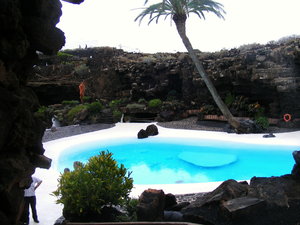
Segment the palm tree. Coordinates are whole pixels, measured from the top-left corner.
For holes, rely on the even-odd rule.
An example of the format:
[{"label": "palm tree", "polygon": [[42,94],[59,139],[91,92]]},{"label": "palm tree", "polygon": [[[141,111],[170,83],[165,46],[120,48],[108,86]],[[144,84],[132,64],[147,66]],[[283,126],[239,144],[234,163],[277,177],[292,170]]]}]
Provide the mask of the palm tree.
[{"label": "palm tree", "polygon": [[[149,15],[149,20],[148,24],[154,21],[158,23],[160,16],[164,16],[165,20],[169,15],[176,25],[177,30],[187,50],[190,57],[195,65],[198,72],[204,81],[214,100],[224,116],[227,120],[231,126],[233,126],[237,130],[242,132],[241,123],[235,118],[233,116],[226,105],[220,97],[211,80],[205,71],[202,64],[198,58],[186,34],[186,21],[190,13],[194,13],[201,19],[205,19],[204,12],[211,12],[220,18],[224,18],[223,15],[225,12],[222,5],[218,3],[211,0],[162,0],[162,2],[151,5],[143,10],[136,18],[135,20],[140,22],[144,19],[146,15]],[[144,4],[145,5],[149,2],[146,0]]]}]

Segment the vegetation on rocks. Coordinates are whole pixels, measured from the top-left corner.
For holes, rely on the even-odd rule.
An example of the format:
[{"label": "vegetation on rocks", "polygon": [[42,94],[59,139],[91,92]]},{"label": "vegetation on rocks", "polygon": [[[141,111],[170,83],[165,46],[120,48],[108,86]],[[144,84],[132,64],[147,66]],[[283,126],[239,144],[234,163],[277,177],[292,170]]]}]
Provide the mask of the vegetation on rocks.
[{"label": "vegetation on rocks", "polygon": [[156,108],[161,106],[162,105],[162,101],[159,99],[153,99],[148,102],[148,106],[151,108]]},{"label": "vegetation on rocks", "polygon": [[71,122],[72,122],[77,115],[87,109],[87,105],[77,105],[75,106],[68,111],[67,116],[67,120]]},{"label": "vegetation on rocks", "polygon": [[100,102],[96,101],[97,102],[93,102],[87,105],[88,110],[92,113],[100,113],[103,107],[103,106]]}]

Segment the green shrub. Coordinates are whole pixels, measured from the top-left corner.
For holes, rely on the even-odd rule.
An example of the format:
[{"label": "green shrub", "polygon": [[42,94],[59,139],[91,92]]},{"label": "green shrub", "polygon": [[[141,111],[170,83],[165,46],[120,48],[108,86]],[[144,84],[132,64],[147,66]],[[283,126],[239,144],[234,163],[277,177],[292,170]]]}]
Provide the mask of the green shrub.
[{"label": "green shrub", "polygon": [[151,108],[156,108],[162,105],[162,101],[159,99],[153,99],[148,102],[148,106]]},{"label": "green shrub", "polygon": [[53,114],[50,109],[51,108],[49,108],[45,106],[41,106],[34,114],[35,117],[39,119],[43,123],[46,128],[50,128],[52,125],[52,121],[51,121]]},{"label": "green shrub", "polygon": [[78,105],[74,107],[69,110],[67,114],[67,118],[69,121],[73,121],[73,120],[77,114],[81,112],[87,108],[87,106],[83,105]]},{"label": "green shrub", "polygon": [[263,116],[260,116],[255,118],[255,122],[259,125],[264,129],[267,129],[269,126],[269,122],[267,117]]},{"label": "green shrub", "polygon": [[66,100],[62,101],[62,104],[65,105],[78,105],[79,103],[79,101],[75,100]]},{"label": "green shrub", "polygon": [[126,210],[126,214],[124,214],[120,216],[117,218],[119,222],[132,222],[137,221],[137,206],[139,202],[139,200],[135,198],[131,198],[125,203],[124,208]]},{"label": "green shrub", "polygon": [[137,206],[139,202],[139,200],[135,198],[130,199],[126,204],[125,207],[129,217],[130,217],[130,221],[137,221]]},{"label": "green shrub", "polygon": [[263,117],[264,115],[265,110],[264,107],[262,107],[258,104],[257,103],[258,107],[257,105],[255,115],[256,119],[258,117]]},{"label": "green shrub", "polygon": [[87,103],[91,101],[91,97],[89,96],[83,96],[82,100],[83,100],[84,103]]},{"label": "green shrub", "polygon": [[235,99],[235,97],[232,93],[228,92],[226,95],[225,99],[225,103],[229,108],[231,106]]},{"label": "green shrub", "polygon": [[65,52],[59,51],[58,53],[57,51],[57,56],[60,57],[66,58],[69,57],[73,57],[73,55]]},{"label": "green shrub", "polygon": [[122,112],[118,110],[114,110],[113,113],[113,117],[114,121],[120,121],[120,120],[122,116]]},{"label": "green shrub", "polygon": [[117,108],[122,102],[122,100],[120,99],[116,100],[112,100],[109,104],[109,107],[112,108]]},{"label": "green shrub", "polygon": [[[87,218],[92,215],[93,216],[101,214],[101,211],[104,206],[120,205],[124,205],[129,198],[129,194],[133,186],[133,181],[130,177],[131,173],[127,171],[123,164],[118,165],[116,161],[112,157],[112,153],[103,151],[99,155],[91,157],[86,164],[77,168],[73,171],[61,174],[58,180],[59,184],[57,190],[53,192],[53,195],[57,197],[57,204],[64,204],[64,215],[71,215],[78,218]],[[67,216],[66,219],[70,219]]]},{"label": "green shrub", "polygon": [[96,101],[97,102],[93,102],[87,105],[88,110],[92,113],[100,113],[103,107],[103,106],[100,102]]},{"label": "green shrub", "polygon": [[35,112],[35,116],[42,118],[46,116],[48,109],[46,106],[42,106]]}]

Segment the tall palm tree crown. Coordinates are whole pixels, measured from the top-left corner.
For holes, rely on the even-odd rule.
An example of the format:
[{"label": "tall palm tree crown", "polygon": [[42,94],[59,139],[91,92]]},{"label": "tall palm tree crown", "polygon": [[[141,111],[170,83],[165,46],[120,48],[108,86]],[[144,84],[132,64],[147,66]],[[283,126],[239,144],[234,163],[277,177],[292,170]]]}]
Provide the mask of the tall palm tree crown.
[{"label": "tall palm tree crown", "polygon": [[[205,19],[204,13],[212,12],[213,13],[220,18],[224,19],[223,15],[225,12],[223,9],[223,5],[212,0],[163,0],[159,3],[153,4],[148,7],[144,8],[142,12],[136,17],[135,21],[141,22],[145,17],[145,16],[149,15],[149,20],[148,25],[155,20],[156,24],[162,15],[165,19],[169,17],[175,22],[177,30],[187,50],[189,55],[193,62],[199,74],[205,83],[213,98],[216,104],[224,116],[233,127],[238,131],[243,131],[244,127],[241,127],[241,123],[236,119],[232,115],[228,108],[219,95],[212,82],[210,78],[206,73],[204,69],[202,64],[198,58],[186,34],[186,20],[190,13],[194,13],[201,19]],[[145,0],[145,6],[149,0]]]},{"label": "tall palm tree crown", "polygon": [[[158,23],[160,16],[165,16],[165,20],[169,15],[174,20],[181,19],[186,20],[190,13],[194,13],[201,19],[205,19],[204,12],[212,12],[220,18],[224,19],[223,15],[225,12],[223,9],[223,5],[219,3],[215,2],[211,0],[162,0],[162,2],[152,5],[144,9],[144,11],[139,14],[135,21],[139,20],[141,22],[147,14],[150,16],[149,24],[154,21]],[[147,4],[149,0],[146,0],[144,4]]]}]

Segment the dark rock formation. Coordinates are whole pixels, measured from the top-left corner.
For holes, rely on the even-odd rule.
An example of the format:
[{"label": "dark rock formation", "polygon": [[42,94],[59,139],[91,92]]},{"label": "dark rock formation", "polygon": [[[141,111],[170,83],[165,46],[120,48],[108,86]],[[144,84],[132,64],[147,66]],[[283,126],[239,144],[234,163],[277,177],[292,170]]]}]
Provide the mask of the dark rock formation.
[{"label": "dark rock formation", "polygon": [[300,151],[294,151],[293,154],[294,159],[296,163],[295,164],[292,170],[292,173],[290,173],[294,176],[296,177],[294,178],[300,179]]},{"label": "dark rock formation", "polygon": [[156,125],[152,124],[150,125],[148,125],[146,129],[147,130],[142,129],[139,131],[137,135],[138,139],[141,139],[146,138],[150,136],[153,136],[158,135],[158,129]]},{"label": "dark rock formation", "polygon": [[141,129],[138,133],[137,135],[138,139],[143,139],[148,137],[148,135],[146,131],[147,130]]},{"label": "dark rock formation", "polygon": [[177,205],[177,203],[176,196],[170,193],[169,193],[165,195],[165,209],[168,210],[172,209],[173,206]]},{"label": "dark rock formation", "polygon": [[162,190],[148,189],[143,192],[139,198],[139,202],[137,206],[137,217],[138,221],[162,221],[164,217],[164,209],[165,195],[163,191]]},{"label": "dark rock formation", "polygon": [[277,137],[272,133],[268,133],[270,134],[263,135],[263,138],[272,138]]},{"label": "dark rock formation", "polygon": [[62,31],[55,27],[58,22],[61,15],[61,4],[59,0],[46,0],[40,1],[26,0],[2,0],[0,10],[0,109],[0,175],[0,219],[1,225],[14,225],[19,224],[19,220],[23,207],[23,189],[29,186],[31,182],[31,176],[34,172],[36,167],[49,168],[52,161],[43,155],[44,151],[42,143],[42,138],[45,128],[43,124],[35,115],[40,105],[35,94],[31,89],[27,87],[27,81],[33,66],[38,63],[37,51],[47,54],[55,54],[64,44],[64,35]]},{"label": "dark rock formation", "polygon": [[[292,174],[285,175],[278,177],[253,177],[250,181],[250,185],[246,182],[238,182],[234,180],[228,180],[224,182],[212,192],[203,193],[193,198],[194,200],[190,203],[182,202],[178,204],[174,195],[170,194],[164,195],[163,190],[155,190],[149,189],[143,192],[139,200],[138,211],[138,216],[139,220],[156,221],[154,220],[169,221],[181,221],[190,222],[208,225],[267,225],[292,225],[299,224],[300,218],[299,210],[300,204],[300,178],[299,165],[300,151],[296,151],[292,154],[295,160],[295,165]],[[160,216],[164,208],[164,217]]]},{"label": "dark rock formation", "polygon": [[296,163],[291,175],[285,175],[278,177],[263,178],[253,177],[249,185],[246,183],[239,183],[233,180],[229,180],[224,182],[215,190],[199,198],[181,211],[185,221],[207,224],[222,225],[236,225],[241,224],[246,225],[250,224],[269,225],[275,224],[282,225],[292,225],[297,224],[300,220],[300,215],[298,212],[300,204],[300,187],[299,170],[294,169],[299,166],[297,161],[299,152],[297,151],[293,153]]},{"label": "dark rock formation", "polygon": [[[41,63],[35,69],[35,75],[31,80],[30,85],[39,93],[39,97],[44,105],[50,102],[44,97],[48,94],[56,104],[62,101],[60,92],[54,89],[68,90],[67,99],[79,99],[78,84],[84,80],[86,84],[86,95],[99,99],[104,99],[108,101],[118,99],[127,99],[132,102],[137,102],[142,99],[148,100],[158,98],[164,102],[164,106],[154,113],[160,113],[160,118],[167,120],[172,120],[181,116],[186,110],[199,109],[206,105],[211,106],[213,114],[220,114],[215,105],[201,78],[199,78],[190,59],[186,53],[177,53],[173,54],[161,53],[153,54],[131,53],[118,49],[105,47],[106,48],[97,48],[79,49],[66,51],[70,56],[59,56],[55,58],[43,58]],[[251,45],[229,50],[213,53],[207,53],[197,52],[198,56],[203,62],[205,68],[221,96],[230,105],[230,109],[235,116],[246,116],[252,112],[244,105],[247,102],[256,106],[264,107],[266,116],[272,118],[279,118],[282,126],[293,126],[294,118],[300,118],[300,111],[298,102],[300,101],[299,87],[300,67],[299,38],[289,42],[264,45]],[[281,117],[286,113],[292,114],[292,120],[286,124]],[[230,95],[234,98],[235,102],[230,102]]]},{"label": "dark rock formation", "polygon": [[148,125],[146,129],[146,131],[148,135],[149,136],[153,136],[158,135],[159,131],[158,133],[158,129],[156,125],[152,124],[150,125]]}]

